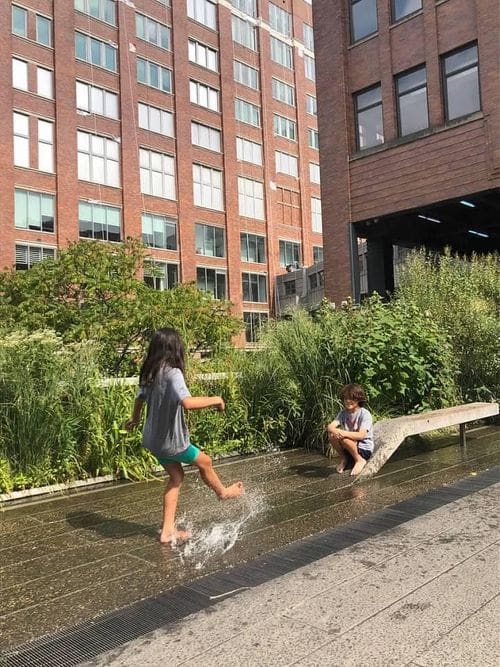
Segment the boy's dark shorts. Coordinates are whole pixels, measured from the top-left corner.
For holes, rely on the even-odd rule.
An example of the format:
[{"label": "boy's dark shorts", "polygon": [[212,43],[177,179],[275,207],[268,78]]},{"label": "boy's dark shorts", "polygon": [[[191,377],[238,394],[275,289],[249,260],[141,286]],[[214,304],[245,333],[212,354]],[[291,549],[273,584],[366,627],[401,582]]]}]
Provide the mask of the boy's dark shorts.
[{"label": "boy's dark shorts", "polygon": [[[366,460],[370,459],[373,453],[374,452],[358,447],[358,452],[361,457]],[[347,469],[354,467],[354,460],[352,456],[345,450],[344,449],[344,454],[347,458],[346,470]]]}]

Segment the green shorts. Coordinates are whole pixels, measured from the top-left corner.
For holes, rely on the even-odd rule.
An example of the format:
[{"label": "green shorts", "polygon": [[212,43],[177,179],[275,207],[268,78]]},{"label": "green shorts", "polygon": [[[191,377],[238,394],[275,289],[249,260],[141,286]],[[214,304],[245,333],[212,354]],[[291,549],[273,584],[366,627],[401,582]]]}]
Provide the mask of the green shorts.
[{"label": "green shorts", "polygon": [[200,454],[200,450],[193,444],[189,444],[188,448],[178,454],[172,456],[166,457],[157,457],[158,462],[162,465],[166,465],[172,463],[177,463],[192,464],[198,456]]}]

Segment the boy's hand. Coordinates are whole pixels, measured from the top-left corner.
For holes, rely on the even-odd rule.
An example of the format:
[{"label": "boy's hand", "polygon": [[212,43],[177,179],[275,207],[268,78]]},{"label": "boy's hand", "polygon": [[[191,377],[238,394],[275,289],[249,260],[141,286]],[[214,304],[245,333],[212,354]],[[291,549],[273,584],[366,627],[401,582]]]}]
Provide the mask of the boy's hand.
[{"label": "boy's hand", "polygon": [[222,412],[223,411],[225,410],[225,405],[224,401],[220,396],[219,398],[219,402],[216,407],[218,411]]},{"label": "boy's hand", "polygon": [[133,418],[130,418],[125,424],[125,428],[129,433],[135,429],[138,425],[140,421]]}]

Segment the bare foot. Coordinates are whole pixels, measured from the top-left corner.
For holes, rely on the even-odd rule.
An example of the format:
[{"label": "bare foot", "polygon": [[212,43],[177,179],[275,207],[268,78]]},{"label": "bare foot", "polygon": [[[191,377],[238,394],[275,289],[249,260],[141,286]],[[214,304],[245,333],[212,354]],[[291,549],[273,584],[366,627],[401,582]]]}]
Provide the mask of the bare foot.
[{"label": "bare foot", "polygon": [[366,460],[362,459],[358,461],[357,461],[354,466],[351,472],[351,476],[355,476],[359,474],[362,471],[366,464]]},{"label": "bare foot", "polygon": [[336,467],[336,472],[340,474],[343,473],[347,464],[347,458],[343,457],[339,463]]},{"label": "bare foot", "polygon": [[242,481],[238,481],[227,487],[226,486],[224,490],[219,497],[219,499],[223,500],[240,496],[244,490]]},{"label": "bare foot", "polygon": [[182,543],[188,540],[191,536],[191,532],[179,530],[175,530],[174,532],[161,532],[159,540],[161,544],[170,544],[175,546],[178,543]]}]

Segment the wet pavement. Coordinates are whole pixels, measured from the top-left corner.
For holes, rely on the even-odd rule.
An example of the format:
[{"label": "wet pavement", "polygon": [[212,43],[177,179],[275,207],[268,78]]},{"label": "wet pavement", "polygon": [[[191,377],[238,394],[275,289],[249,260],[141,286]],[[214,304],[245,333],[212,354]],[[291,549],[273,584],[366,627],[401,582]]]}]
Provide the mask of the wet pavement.
[{"label": "wet pavement", "polygon": [[6,508],[1,514],[0,583],[2,615],[0,621],[1,650],[8,650],[33,639],[77,625],[224,568],[245,562],[307,536],[354,520],[366,514],[491,468],[500,463],[500,427],[474,429],[468,433],[466,449],[457,445],[458,436],[432,442],[417,439],[396,454],[371,481],[352,485],[352,478],[334,473],[335,462],[302,450],[225,461],[217,467],[224,482],[243,478],[247,491],[242,499],[221,503],[203,486],[195,472],[188,473],[181,494],[179,517],[192,528],[195,539],[187,548],[176,551],[157,543],[157,532],[161,518],[162,480],[133,484],[121,484]]}]

